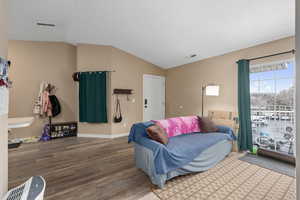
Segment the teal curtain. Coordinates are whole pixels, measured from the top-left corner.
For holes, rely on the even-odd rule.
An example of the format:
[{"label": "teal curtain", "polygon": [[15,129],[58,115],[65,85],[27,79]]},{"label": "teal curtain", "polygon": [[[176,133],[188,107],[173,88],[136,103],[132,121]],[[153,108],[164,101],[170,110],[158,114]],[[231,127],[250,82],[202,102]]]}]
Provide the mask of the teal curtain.
[{"label": "teal curtain", "polygon": [[238,101],[239,123],[239,127],[238,142],[239,150],[243,151],[244,150],[248,150],[252,151],[253,144],[252,141],[252,135],[251,116],[250,91],[249,64],[249,60],[242,59],[237,62],[238,66]]},{"label": "teal curtain", "polygon": [[79,122],[100,123],[108,123],[107,116],[107,99],[106,72],[81,72],[79,75]]}]

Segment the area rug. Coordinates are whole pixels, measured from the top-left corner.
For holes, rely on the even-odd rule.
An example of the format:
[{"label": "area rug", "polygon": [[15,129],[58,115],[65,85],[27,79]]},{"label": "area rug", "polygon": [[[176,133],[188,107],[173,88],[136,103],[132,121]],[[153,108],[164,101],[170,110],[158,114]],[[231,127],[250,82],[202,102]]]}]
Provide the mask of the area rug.
[{"label": "area rug", "polygon": [[223,199],[234,200],[258,200],[262,199],[283,200],[296,200],[296,194],[295,192],[296,182],[295,178],[255,165],[239,160],[241,155],[237,153],[233,153],[213,168],[205,172],[192,174],[175,178],[167,182],[167,183],[163,189],[153,188],[153,192],[161,199],[174,200],[219,200]]},{"label": "area rug", "polygon": [[258,166],[272,170],[277,172],[283,174],[290,176],[295,177],[295,166],[291,165],[292,164],[286,163],[281,161],[266,157],[249,154],[243,155],[245,156],[240,157],[240,160],[248,162],[252,164],[258,165]]}]

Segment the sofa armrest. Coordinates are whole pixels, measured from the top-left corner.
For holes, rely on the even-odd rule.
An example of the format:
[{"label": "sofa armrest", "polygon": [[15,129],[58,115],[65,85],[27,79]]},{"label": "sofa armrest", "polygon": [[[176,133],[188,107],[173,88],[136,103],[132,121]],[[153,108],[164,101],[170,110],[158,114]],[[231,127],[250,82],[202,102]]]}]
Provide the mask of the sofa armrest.
[{"label": "sofa armrest", "polygon": [[222,132],[227,133],[232,135],[232,152],[238,152],[237,137],[237,135],[236,135],[234,130],[231,127],[227,126],[216,126],[219,128],[219,132]]},{"label": "sofa armrest", "polygon": [[137,168],[140,169],[146,173],[149,177],[152,183],[160,187],[162,189],[167,179],[167,176],[164,174],[157,174],[154,162],[154,158],[152,150],[151,150],[144,146],[143,146],[136,143],[134,145],[135,159],[135,163]]},{"label": "sofa armrest", "polygon": [[213,122],[218,125],[221,126],[225,126],[230,127],[233,131],[235,135],[236,137],[238,133],[239,126],[236,122],[235,120],[231,120],[219,119],[213,119]]},{"label": "sofa armrest", "polygon": [[162,148],[166,148],[166,146],[165,145],[158,142],[147,137],[140,137],[138,141],[134,141],[138,144],[145,147],[146,148],[152,150],[154,152],[156,152],[156,150]]},{"label": "sofa armrest", "polygon": [[218,132],[224,133],[228,135],[229,136],[231,140],[235,140],[237,139],[234,133],[234,132],[231,127],[225,126],[217,126],[218,130]]}]

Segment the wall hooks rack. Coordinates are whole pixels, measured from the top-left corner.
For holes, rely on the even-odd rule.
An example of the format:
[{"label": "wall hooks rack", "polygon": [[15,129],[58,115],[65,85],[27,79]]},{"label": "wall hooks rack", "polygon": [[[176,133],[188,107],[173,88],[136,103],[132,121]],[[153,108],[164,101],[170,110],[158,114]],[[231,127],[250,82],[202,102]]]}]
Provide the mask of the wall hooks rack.
[{"label": "wall hooks rack", "polygon": [[126,95],[132,95],[133,94],[133,90],[131,89],[114,89],[113,92],[113,94],[118,94],[123,95],[121,94]]},{"label": "wall hooks rack", "polygon": [[129,102],[129,95],[132,95],[133,93],[133,89],[114,89],[113,91],[113,95],[127,95],[127,99]]}]

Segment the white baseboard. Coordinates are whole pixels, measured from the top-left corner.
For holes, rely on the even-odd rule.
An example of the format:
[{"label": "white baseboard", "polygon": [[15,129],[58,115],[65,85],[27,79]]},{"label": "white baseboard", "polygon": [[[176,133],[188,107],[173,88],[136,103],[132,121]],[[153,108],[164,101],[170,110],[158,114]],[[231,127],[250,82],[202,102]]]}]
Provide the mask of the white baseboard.
[{"label": "white baseboard", "polygon": [[78,132],[77,137],[90,138],[97,138],[108,139],[112,139],[122,137],[128,136],[130,134],[128,133],[112,134],[89,134],[79,133]]}]

